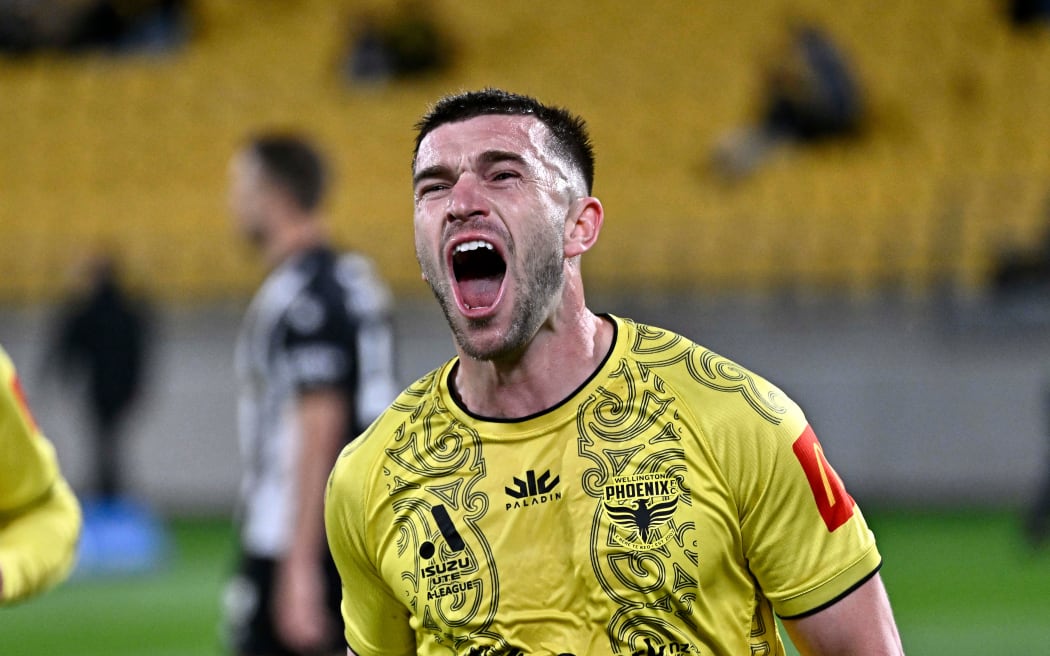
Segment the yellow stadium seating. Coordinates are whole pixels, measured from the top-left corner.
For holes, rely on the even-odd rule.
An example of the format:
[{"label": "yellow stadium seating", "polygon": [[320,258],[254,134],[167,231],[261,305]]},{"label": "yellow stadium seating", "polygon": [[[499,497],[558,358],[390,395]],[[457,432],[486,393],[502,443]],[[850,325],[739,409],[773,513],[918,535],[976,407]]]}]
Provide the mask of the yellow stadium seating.
[{"label": "yellow stadium seating", "polygon": [[[226,160],[246,134],[270,125],[301,129],[319,139],[336,166],[337,182],[329,208],[339,242],[373,253],[400,294],[424,293],[412,252],[409,174],[413,122],[432,100],[447,92],[488,85],[503,86],[570,107],[589,119],[598,155],[596,192],[608,210],[605,234],[585,264],[597,289],[805,290],[865,295],[890,287],[921,296],[942,283],[980,291],[1000,250],[1034,248],[1043,242],[1050,185],[1050,33],[1014,34],[991,2],[816,0],[750,3],[654,1],[643,5],[612,0],[489,4],[433,0],[430,12],[454,45],[454,66],[437,77],[368,89],[352,88],[338,76],[351,16],[364,10],[391,11],[383,2],[201,0],[195,6],[195,36],[183,50],[162,56],[42,55],[0,62],[0,301],[44,301],[62,293],[72,261],[94,247],[120,250],[134,283],[158,298],[191,301],[243,296],[263,273],[232,233],[225,207]],[[860,72],[871,117],[865,135],[856,142],[782,151],[748,179],[727,186],[714,179],[705,162],[718,136],[748,121],[755,109],[760,64],[781,38],[789,20],[800,17],[822,24],[834,35]]]}]

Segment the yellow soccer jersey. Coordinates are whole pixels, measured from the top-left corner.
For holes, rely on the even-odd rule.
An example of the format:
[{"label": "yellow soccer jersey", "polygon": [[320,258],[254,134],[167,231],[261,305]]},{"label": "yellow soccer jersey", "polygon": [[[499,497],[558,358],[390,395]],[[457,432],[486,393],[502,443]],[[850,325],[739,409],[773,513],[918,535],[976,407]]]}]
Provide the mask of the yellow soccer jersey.
[{"label": "yellow soccer jersey", "polygon": [[784,654],[772,612],[795,618],[832,603],[875,574],[881,562],[870,530],[823,454],[800,409],[772,384],[674,333],[612,317],[617,333],[608,358],[589,380],[565,402],[539,415],[509,422],[473,416],[451,396],[447,383],[456,365],[455,359],[413,385],[338,459],[329,487],[325,516],[331,549],[343,580],[347,643],[361,656],[405,654],[629,654]]},{"label": "yellow soccer jersey", "polygon": [[76,542],[80,528],[80,511],[74,495],[60,475],[54,449],[39,431],[27,406],[13,366],[7,354],[0,347],[0,574],[3,580],[0,604],[20,600],[57,582],[69,571],[74,559]]}]

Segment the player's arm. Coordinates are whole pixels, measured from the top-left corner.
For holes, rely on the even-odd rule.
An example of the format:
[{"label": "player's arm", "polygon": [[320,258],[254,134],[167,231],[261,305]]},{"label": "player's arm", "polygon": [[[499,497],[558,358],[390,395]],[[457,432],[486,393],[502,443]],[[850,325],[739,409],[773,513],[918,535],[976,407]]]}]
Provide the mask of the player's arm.
[{"label": "player's arm", "polygon": [[0,480],[0,604],[15,602],[41,591],[60,581],[72,568],[81,524],[81,514],[77,500],[61,475],[53,447],[40,432],[26,402],[12,364],[6,353],[0,348]]},{"label": "player's arm", "polygon": [[374,425],[346,448],[334,466],[328,486],[325,507],[326,534],[332,556],[342,582],[342,615],[348,656],[406,656],[416,653],[416,635],[411,626],[411,616],[404,595],[390,586],[380,572],[379,555],[371,539],[379,526],[388,526],[394,519],[389,508],[381,503],[376,505],[371,498],[375,484],[372,474],[376,459],[376,449],[368,449],[373,431],[385,432],[389,427]]},{"label": "player's arm", "polygon": [[830,606],[806,617],[782,621],[792,640],[803,656],[897,656],[904,653],[887,595],[880,578],[877,574],[848,595]]},{"label": "player's arm", "polygon": [[276,604],[278,630],[288,643],[305,651],[315,647],[329,635],[330,629],[324,621],[328,617],[323,607],[325,595],[325,579],[322,558],[325,548],[323,510],[325,485],[332,466],[345,440],[350,409],[343,393],[336,388],[322,387],[301,392],[298,398],[297,414],[300,436],[300,454],[297,465],[296,480],[297,493],[291,544],[279,567]]},{"label": "player's arm", "polygon": [[50,587],[64,579],[73,566],[81,522],[80,508],[72,492],[64,480],[58,479],[43,498],[16,512],[0,518],[0,605],[21,601]]},{"label": "player's arm", "polygon": [[801,411],[784,396],[778,397],[786,409],[779,424],[746,426],[727,447],[725,463],[738,486],[738,493],[745,515],[742,525],[749,565],[763,594],[769,599],[802,653],[807,656],[901,654],[900,644],[887,597],[878,573],[882,563],[874,537],[856,503],[826,457],[824,450]]}]

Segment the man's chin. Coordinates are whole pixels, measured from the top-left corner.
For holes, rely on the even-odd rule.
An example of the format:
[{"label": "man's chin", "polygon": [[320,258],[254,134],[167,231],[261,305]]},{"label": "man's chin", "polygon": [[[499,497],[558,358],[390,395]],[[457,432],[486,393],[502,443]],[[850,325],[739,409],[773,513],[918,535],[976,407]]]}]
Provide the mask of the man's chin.
[{"label": "man's chin", "polygon": [[490,361],[513,359],[520,350],[521,345],[514,342],[514,336],[508,332],[509,328],[500,329],[494,325],[495,321],[493,317],[470,321],[465,325],[459,325],[454,328],[454,336],[460,351],[465,355],[475,360]]}]

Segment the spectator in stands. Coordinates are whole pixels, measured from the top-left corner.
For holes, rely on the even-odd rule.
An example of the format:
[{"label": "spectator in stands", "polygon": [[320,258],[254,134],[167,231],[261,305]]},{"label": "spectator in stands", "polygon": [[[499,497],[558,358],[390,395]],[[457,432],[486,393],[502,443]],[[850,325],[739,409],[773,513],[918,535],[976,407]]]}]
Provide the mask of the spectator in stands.
[{"label": "spectator in stands", "polygon": [[715,170],[727,178],[737,178],[752,172],[771,149],[782,143],[808,144],[854,134],[858,131],[863,117],[863,107],[857,81],[846,60],[827,33],[813,25],[799,24],[791,28],[789,42],[770,58],[764,73],[764,92],[761,115],[756,125],[731,133],[717,145],[714,155]]},{"label": "spectator in stands", "polygon": [[352,25],[351,34],[350,49],[344,63],[344,73],[353,82],[363,84],[382,84],[393,77],[393,55],[389,49],[385,35],[381,26],[373,14],[367,13],[357,18]]},{"label": "spectator in stands", "polygon": [[429,5],[422,0],[414,0],[402,4],[400,10],[387,29],[387,40],[394,55],[394,65],[397,75],[404,77],[412,77],[424,75],[441,70],[446,65],[448,53],[445,41],[430,14]]},{"label": "spectator in stands", "polygon": [[61,50],[75,52],[99,48],[116,52],[168,50],[184,43],[189,27],[189,13],[186,0],[68,0],[47,2],[36,0],[0,0],[0,52],[23,54],[41,50]]},{"label": "spectator in stands", "polygon": [[1050,25],[1050,0],[1005,0],[1004,7],[1012,24],[1017,28],[1025,28],[1040,24]]},{"label": "spectator in stands", "polygon": [[86,284],[67,301],[58,319],[56,332],[45,366],[45,373],[58,369],[65,382],[81,380],[85,383],[85,403],[91,420],[94,452],[94,473],[93,490],[102,504],[114,501],[126,495],[126,483],[123,471],[123,431],[125,420],[141,396],[149,343],[148,312],[143,304],[131,298],[121,286],[114,257],[104,254],[90,258],[85,267]]},{"label": "spectator in stands", "polygon": [[390,79],[403,79],[419,77],[442,70],[449,62],[449,47],[447,41],[431,17],[427,3],[420,1],[404,3],[398,13],[384,23],[368,13],[356,19],[351,31],[352,37],[344,65],[344,71],[351,81],[369,83],[384,82]]},{"label": "spectator in stands", "polygon": [[1039,302],[1050,287],[1050,196],[1046,201],[1046,227],[1042,242],[1034,250],[1012,249],[1000,253],[995,264],[992,277],[993,291],[999,298],[1030,298]]}]

